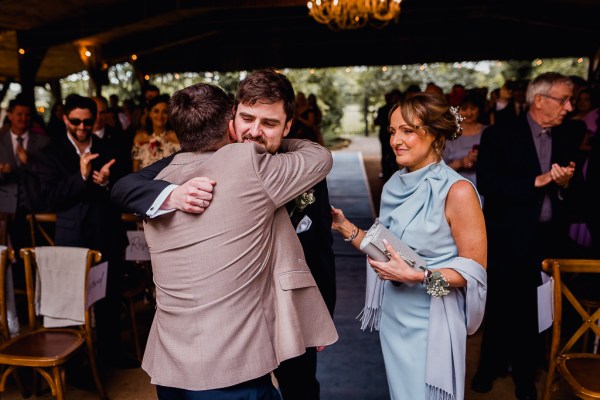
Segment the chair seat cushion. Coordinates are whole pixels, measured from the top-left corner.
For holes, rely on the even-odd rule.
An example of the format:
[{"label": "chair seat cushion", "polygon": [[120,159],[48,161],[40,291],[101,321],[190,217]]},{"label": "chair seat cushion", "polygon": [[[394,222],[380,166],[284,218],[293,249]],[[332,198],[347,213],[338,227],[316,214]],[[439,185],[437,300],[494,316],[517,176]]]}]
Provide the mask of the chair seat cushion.
[{"label": "chair seat cushion", "polygon": [[19,335],[0,346],[0,364],[5,364],[27,366],[39,366],[44,367],[58,365],[65,363],[71,354],[85,343],[85,340],[81,333],[75,330],[68,330],[39,330]]}]

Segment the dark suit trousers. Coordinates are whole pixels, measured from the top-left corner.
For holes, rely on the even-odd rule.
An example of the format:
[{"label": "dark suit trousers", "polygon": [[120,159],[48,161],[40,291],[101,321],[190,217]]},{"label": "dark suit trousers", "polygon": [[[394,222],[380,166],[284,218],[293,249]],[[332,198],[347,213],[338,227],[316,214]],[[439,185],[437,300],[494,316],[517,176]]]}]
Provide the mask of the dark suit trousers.
[{"label": "dark suit trousers", "polygon": [[209,390],[200,390],[196,391],[162,386],[156,385],[158,400],[280,400],[281,398],[271,381],[270,373],[262,377],[225,388]]},{"label": "dark suit trousers", "polygon": [[491,257],[488,267],[488,288],[485,317],[485,322],[482,340],[479,372],[491,377],[505,374],[510,366],[516,390],[526,390],[534,384],[536,370],[544,361],[546,351],[544,339],[547,331],[538,334],[537,305],[537,288],[541,283],[541,261],[545,258],[565,256],[560,252],[566,243],[552,225],[540,224],[529,255],[523,259],[510,258],[510,254],[496,258]]},{"label": "dark suit trousers", "polygon": [[318,400],[320,397],[320,384],[316,378],[317,360],[317,353],[315,348],[307,348],[305,353],[297,357],[282,362],[274,372],[277,379],[282,396],[284,400]]}]

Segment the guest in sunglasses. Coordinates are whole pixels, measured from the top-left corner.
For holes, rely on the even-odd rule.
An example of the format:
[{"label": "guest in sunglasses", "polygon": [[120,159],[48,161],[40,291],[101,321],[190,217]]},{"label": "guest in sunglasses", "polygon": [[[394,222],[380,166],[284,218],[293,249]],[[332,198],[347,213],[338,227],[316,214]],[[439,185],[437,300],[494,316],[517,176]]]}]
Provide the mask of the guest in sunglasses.
[{"label": "guest in sunglasses", "polygon": [[122,290],[120,286],[123,280],[120,274],[123,268],[119,265],[124,258],[124,252],[127,242],[125,231],[121,227],[119,208],[113,206],[109,197],[111,185],[111,168],[115,161],[105,141],[92,133],[97,111],[97,106],[93,99],[72,94],[65,99],[65,109],[64,120],[67,131],[44,150],[40,171],[42,186],[42,194],[57,217],[55,232],[55,245],[81,247],[98,250],[102,253],[103,261],[108,261],[108,278],[105,298],[95,303],[98,341],[98,352],[110,364],[123,367],[134,367],[139,365],[136,360],[126,358],[120,345],[120,302],[122,298]]}]

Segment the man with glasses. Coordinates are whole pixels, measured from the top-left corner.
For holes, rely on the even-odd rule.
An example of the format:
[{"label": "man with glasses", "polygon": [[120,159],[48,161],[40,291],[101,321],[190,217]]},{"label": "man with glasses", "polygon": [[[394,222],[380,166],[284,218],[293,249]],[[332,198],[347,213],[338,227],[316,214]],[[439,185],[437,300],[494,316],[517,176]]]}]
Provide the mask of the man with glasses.
[{"label": "man with glasses", "polygon": [[104,361],[114,366],[126,368],[139,366],[137,360],[125,357],[120,344],[120,304],[122,297],[122,280],[120,264],[124,258],[124,252],[127,242],[125,232],[121,225],[119,209],[112,204],[109,196],[111,185],[111,168],[115,162],[105,141],[92,133],[97,111],[97,106],[93,99],[72,94],[65,99],[65,110],[64,120],[67,131],[44,150],[40,171],[42,184],[42,194],[57,217],[55,229],[55,245],[81,247],[98,250],[102,253],[103,261],[108,261],[108,268],[106,297],[95,304],[95,315],[97,324],[98,352]]},{"label": "man with glasses", "polygon": [[544,343],[538,331],[537,304],[537,288],[541,283],[541,262],[544,258],[569,256],[565,252],[568,241],[568,224],[565,201],[573,187],[572,178],[579,167],[576,163],[578,147],[585,131],[578,121],[565,120],[565,116],[572,110],[571,102],[573,83],[566,77],[558,73],[550,72],[539,75],[528,86],[526,95],[529,111],[513,121],[487,128],[483,133],[479,149],[477,168],[477,188],[485,199],[484,210],[488,239],[488,292],[479,367],[471,386],[474,391],[484,393],[491,390],[495,378],[506,375],[510,367],[518,400],[536,399],[535,376],[544,356]]}]

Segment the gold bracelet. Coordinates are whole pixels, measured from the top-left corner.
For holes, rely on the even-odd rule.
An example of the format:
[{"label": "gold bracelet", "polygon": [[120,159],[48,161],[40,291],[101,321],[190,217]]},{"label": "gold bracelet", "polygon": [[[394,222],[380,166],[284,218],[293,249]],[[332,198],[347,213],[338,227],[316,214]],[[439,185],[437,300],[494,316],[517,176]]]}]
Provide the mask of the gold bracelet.
[{"label": "gold bracelet", "polygon": [[358,235],[358,229],[355,224],[354,226],[351,234],[348,238],[344,238],[344,241],[349,242],[353,241]]}]

